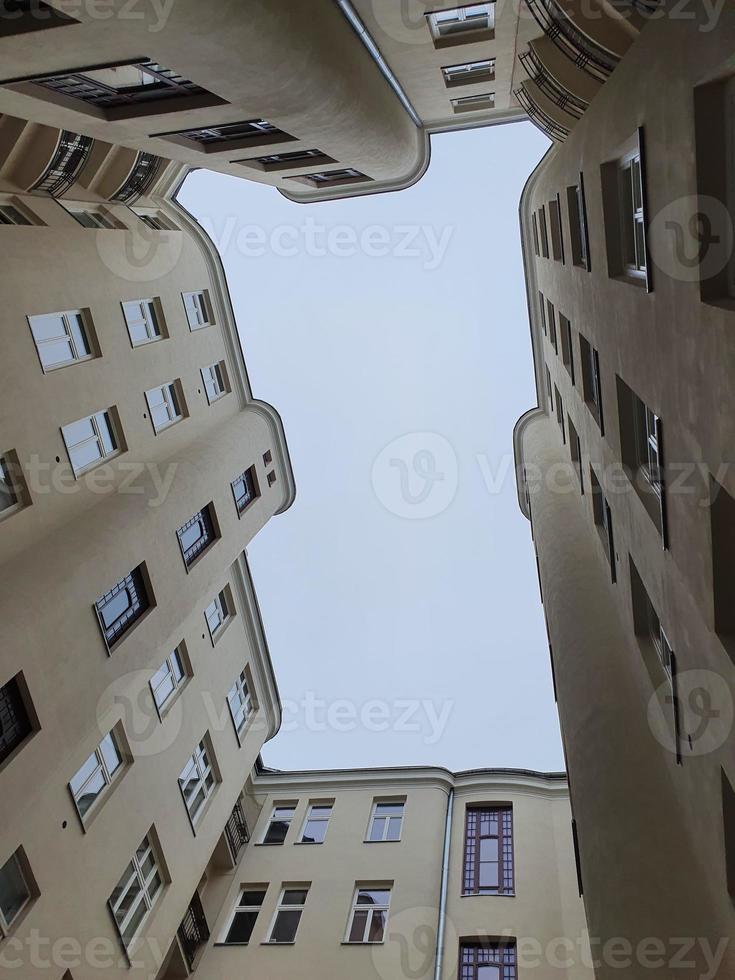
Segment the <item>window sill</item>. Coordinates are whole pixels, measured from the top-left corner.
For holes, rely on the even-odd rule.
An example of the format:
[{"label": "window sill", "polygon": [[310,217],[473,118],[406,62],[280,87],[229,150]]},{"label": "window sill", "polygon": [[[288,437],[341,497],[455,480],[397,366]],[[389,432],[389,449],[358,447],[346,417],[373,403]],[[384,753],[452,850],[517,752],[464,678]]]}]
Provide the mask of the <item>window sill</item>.
[{"label": "window sill", "polygon": [[478,892],[462,892],[460,898],[515,898],[516,896],[515,892],[502,892],[494,893],[490,892],[486,893]]},{"label": "window sill", "polygon": [[395,840],[373,840],[365,839],[363,842],[367,844],[394,844],[401,843],[401,839]]},{"label": "window sill", "polygon": [[297,943],[294,939],[293,941],[282,942],[270,941],[262,941],[259,945],[266,947],[276,947],[293,946]]},{"label": "window sill", "polygon": [[295,841],[293,845],[308,846],[315,846],[322,845],[325,841],[305,841],[301,840],[299,841]]},{"label": "window sill", "polygon": [[611,278],[619,282],[635,286],[641,288],[645,291],[647,290],[647,281],[646,274],[642,273],[641,275],[634,274],[631,272],[623,271],[612,274]]},{"label": "window sill", "polygon": [[369,941],[357,942],[343,941],[339,944],[342,946],[351,947],[373,947],[383,945],[385,944],[385,940],[371,942]]},{"label": "window sill", "polygon": [[285,841],[277,842],[259,841],[261,842],[255,842],[252,846],[263,847],[273,847],[284,846]]}]

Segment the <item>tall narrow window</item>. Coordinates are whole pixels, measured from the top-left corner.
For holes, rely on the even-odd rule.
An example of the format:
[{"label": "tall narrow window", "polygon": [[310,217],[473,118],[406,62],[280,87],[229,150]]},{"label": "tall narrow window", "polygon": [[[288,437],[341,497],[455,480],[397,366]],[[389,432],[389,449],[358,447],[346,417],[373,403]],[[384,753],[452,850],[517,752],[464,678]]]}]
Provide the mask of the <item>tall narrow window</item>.
[{"label": "tall narrow window", "polygon": [[8,936],[11,929],[33,898],[34,890],[26,864],[24,852],[19,848],[0,868],[0,939]]},{"label": "tall narrow window", "polygon": [[540,290],[539,293],[539,318],[541,326],[545,335],[547,334],[546,311],[546,301],[544,296]]},{"label": "tall narrow window", "polygon": [[75,310],[69,311],[29,316],[28,321],[41,364],[44,372],[78,361],[87,360],[94,356],[92,345],[89,338],[91,331],[91,318],[88,311]]},{"label": "tall narrow window", "polygon": [[213,505],[210,503],[191,518],[183,525],[176,532],[185,566],[189,568],[218,537],[218,533]]},{"label": "tall narrow window", "polygon": [[475,32],[481,32],[480,40],[484,39],[486,32],[492,31],[494,27],[494,20],[495,3],[477,3],[428,14],[429,23],[436,46],[449,40],[475,40],[479,38]]},{"label": "tall narrow window", "polygon": [[188,293],[182,293],[182,297],[189,326],[192,331],[208,326],[214,323],[214,319],[211,313],[211,306],[208,293],[207,291],[197,291]]},{"label": "tall narrow window", "polygon": [[298,928],[308,894],[309,886],[284,887],[282,891],[268,941],[272,943],[291,943],[295,941]]},{"label": "tall narrow window", "polygon": [[548,401],[548,408],[549,414],[553,414],[554,408],[553,388],[552,384],[551,375],[548,366],[545,365],[546,392]]},{"label": "tall narrow window", "polygon": [[571,233],[572,255],[572,261],[574,265],[589,271],[591,267],[589,256],[589,236],[587,220],[587,214],[583,175],[580,172],[579,183],[567,188],[567,200]]},{"label": "tall narrow window", "polygon": [[517,975],[516,966],[516,945],[514,941],[498,942],[486,940],[482,940],[471,943],[462,943],[460,947],[460,964],[458,980],[516,980]]},{"label": "tall narrow window", "polygon": [[332,811],[333,804],[331,803],[318,803],[310,804],[300,838],[300,843],[317,844],[323,843],[326,837],[327,830]]},{"label": "tall narrow window", "polygon": [[538,224],[538,218],[536,212],[533,212],[531,216],[532,218],[532,229],[534,248],[535,255],[539,258],[541,253],[540,248],[540,244]]},{"label": "tall narrow window", "polygon": [[722,800],[722,810],[725,848],[725,863],[727,886],[730,897],[735,901],[735,791],[723,768],[721,772]]},{"label": "tall narrow window", "polygon": [[585,337],[579,334],[582,375],[583,398],[602,433],[604,436],[604,422],[602,401],[600,368],[598,351],[592,347]]},{"label": "tall narrow window", "polygon": [[26,506],[30,501],[21,467],[16,453],[12,450],[0,454],[0,521]]},{"label": "tall narrow window", "polygon": [[631,558],[630,561],[631,583],[631,592],[633,603],[634,624],[636,635],[642,639],[644,644],[656,654],[657,674],[660,679],[660,668],[672,680],[673,668],[673,655],[671,646],[664,630],[658,613]]},{"label": "tall narrow window", "polygon": [[151,606],[151,602],[144,565],[134,568],[130,573],[96,601],[95,609],[109,651],[121,640]]},{"label": "tall narrow window", "polygon": [[229,709],[238,740],[254,710],[253,702],[248,681],[247,671],[243,669],[228,692],[227,699]]},{"label": "tall narrow window", "polygon": [[145,396],[149,411],[151,421],[155,432],[158,433],[184,418],[184,400],[181,391],[181,382],[177,380],[146,391]]},{"label": "tall narrow window", "polygon": [[542,254],[544,258],[550,258],[548,231],[545,206],[542,205],[538,212],[539,218],[539,225]]},{"label": "tall narrow window", "polygon": [[174,696],[185,684],[189,678],[188,665],[185,660],[183,644],[173,651],[153,675],[149,683],[152,695],[157,709],[160,715],[168,707]]},{"label": "tall narrow window", "polygon": [[484,59],[450,66],[442,67],[442,74],[447,87],[493,80],[495,76],[495,59]]},{"label": "tall narrow window", "polygon": [[214,643],[234,613],[234,607],[231,605],[232,601],[227,587],[220,591],[214,599],[205,609],[205,617],[212,642]]},{"label": "tall narrow window", "polygon": [[616,562],[612,515],[610,507],[602,487],[594,471],[590,467],[590,481],[592,493],[593,513],[598,532],[609,563],[612,583],[616,583]]},{"label": "tall narrow window", "polygon": [[4,762],[24,744],[36,727],[30,708],[30,700],[27,693],[22,673],[18,673],[12,678],[0,687],[0,765]]},{"label": "tall narrow window", "polygon": [[232,481],[231,485],[238,515],[239,517],[257,497],[259,495],[257,479],[255,467],[251,466]]},{"label": "tall narrow window", "polygon": [[556,354],[558,354],[558,342],[556,326],[556,318],[554,305],[549,301],[547,301],[549,338],[552,346]]},{"label": "tall narrow window", "polygon": [[562,397],[557,386],[554,384],[554,396],[557,421],[561,431],[563,442],[566,443],[564,408]]},{"label": "tall narrow window", "polygon": [[205,804],[214,791],[217,780],[211,759],[211,751],[207,744],[206,736],[196,747],[181,773],[178,780],[182,795],[191,821],[194,826],[202,814]]},{"label": "tall narrow window", "polygon": [[619,197],[622,251],[626,271],[633,276],[645,276],[647,264],[641,159],[640,152],[634,152],[621,161],[619,169]]},{"label": "tall narrow window", "polygon": [[247,944],[250,940],[266,894],[266,888],[257,886],[245,886],[240,893],[237,904],[227,928],[223,942],[227,944]]},{"label": "tall narrow window", "polygon": [[557,198],[549,202],[549,217],[551,236],[552,255],[555,261],[559,261],[563,263],[565,260],[560,200],[557,194]]},{"label": "tall narrow window", "polygon": [[290,824],[295,814],[295,805],[275,805],[263,839],[263,843],[268,844],[283,844],[286,838]]},{"label": "tall narrow window", "polygon": [[584,493],[583,468],[581,442],[576,429],[570,416],[567,416],[567,420],[569,435],[569,441],[570,453],[580,485],[582,493]]},{"label": "tall narrow window", "polygon": [[469,806],[466,811],[463,886],[463,894],[471,895],[492,894],[514,895],[513,829],[512,806]]},{"label": "tall narrow window", "polygon": [[140,932],[163,888],[164,881],[150,833],[143,839],[110,896],[108,903],[124,946],[128,947],[132,941]]},{"label": "tall narrow window", "polygon": [[356,887],[347,931],[346,942],[358,944],[384,943],[387,927],[391,896],[391,888],[383,885],[365,885]]},{"label": "tall narrow window", "polygon": [[645,173],[645,157],[643,145],[643,133],[639,130],[638,135],[629,141],[626,151],[618,159],[602,164],[601,175],[609,276],[643,285],[650,291],[652,287],[651,267],[648,254]]},{"label": "tall narrow window", "polygon": [[575,383],[575,372],[573,351],[572,330],[570,320],[564,315],[559,312],[559,330],[561,341],[561,351],[562,361],[570,376],[573,386]]},{"label": "tall narrow window", "polygon": [[663,451],[663,427],[660,417],[617,376],[617,388],[622,460],[630,476],[632,485],[661,534],[663,547],[668,548],[667,505],[665,486],[665,469]]},{"label": "tall narrow window", "polygon": [[393,841],[399,841],[401,837],[405,805],[405,801],[381,801],[374,801],[368,832],[368,840],[374,842]]},{"label": "tall narrow window", "polygon": [[110,408],[63,426],[61,430],[63,438],[74,474],[78,476],[105,459],[117,454],[120,450],[114,417],[115,410]]},{"label": "tall narrow window", "polygon": [[79,815],[83,821],[88,812],[102,797],[111,784],[116,773],[122,771],[123,756],[114,731],[110,731],[101,741],[95,750],[87,759],[71,779],[69,785]]},{"label": "tall narrow window", "polygon": [[141,299],[121,303],[131,343],[134,347],[162,339],[165,335],[164,324],[159,299]]},{"label": "tall narrow window", "polygon": [[211,404],[230,391],[229,382],[224,361],[220,361],[201,369],[202,381],[205,387],[208,403]]}]

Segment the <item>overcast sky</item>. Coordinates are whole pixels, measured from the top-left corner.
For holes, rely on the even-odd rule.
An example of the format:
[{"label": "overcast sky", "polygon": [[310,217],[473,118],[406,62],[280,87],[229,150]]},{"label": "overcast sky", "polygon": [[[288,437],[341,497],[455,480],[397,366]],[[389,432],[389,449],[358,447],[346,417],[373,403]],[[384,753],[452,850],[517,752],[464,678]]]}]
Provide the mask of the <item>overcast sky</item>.
[{"label": "overcast sky", "polygon": [[284,707],[284,725],[262,754],[266,764],[282,769],[438,764],[454,769],[501,765],[557,771],[563,764],[529,525],[518,510],[512,460],[512,428],[519,415],[536,403],[518,229],[518,203],[523,183],[549,144],[531,124],[523,123],[433,137],[430,169],[419,183],[407,191],[316,205],[293,205],[270,187],[199,170],[188,178],[180,198],[213,236],[222,252],[254,393],[273,404],[283,417],[297,484],[297,500],[288,512],[271,520],[248,549]]}]

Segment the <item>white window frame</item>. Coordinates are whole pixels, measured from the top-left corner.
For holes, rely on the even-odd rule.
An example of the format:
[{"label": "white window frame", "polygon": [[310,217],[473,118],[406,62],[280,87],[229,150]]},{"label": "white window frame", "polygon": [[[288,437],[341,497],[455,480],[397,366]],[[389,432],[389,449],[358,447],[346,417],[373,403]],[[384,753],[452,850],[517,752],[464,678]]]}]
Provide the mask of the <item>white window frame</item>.
[{"label": "white window frame", "polygon": [[[48,313],[28,315],[27,319],[33,340],[43,372],[47,373],[75,363],[93,359],[96,355],[92,340],[93,332],[91,321],[87,310],[78,310],[56,311]],[[47,318],[59,318],[59,333],[53,337],[43,340],[37,339],[34,330],[34,321]],[[68,343],[71,356],[63,360],[53,362],[48,364],[44,364],[42,353],[42,348],[59,343]],[[87,352],[80,351],[80,346],[72,325],[71,317],[78,317],[80,322],[79,331],[81,335],[81,339],[87,347]]]},{"label": "white window frame", "polygon": [[[642,156],[640,149],[636,148],[618,161],[618,186],[621,247],[624,274],[637,279],[646,279],[648,268],[646,237],[645,201],[643,183]],[[633,253],[627,255],[629,238],[632,231]],[[630,196],[626,185],[629,174],[630,184]]]},{"label": "white window frame", "polygon": [[[234,609],[231,609],[232,602],[231,597],[226,587],[223,587],[205,609],[204,614],[212,643],[214,644],[226,626],[234,615]],[[219,618],[217,625],[213,628],[210,621],[209,610],[215,607]]]},{"label": "white window frame", "polygon": [[660,419],[642,400],[638,398],[640,404],[636,406],[635,417],[635,437],[638,462],[643,474],[653,490],[660,496],[662,492],[660,477],[661,470],[660,453],[657,431]]},{"label": "white window frame", "polygon": [[[239,899],[227,920],[221,934],[221,938],[218,944],[230,946],[237,946],[248,945],[252,938],[252,934],[255,930],[256,925],[264,904],[267,892],[267,886],[264,884],[259,884],[253,885],[241,884],[239,888]],[[256,912],[251,933],[251,939],[247,941],[239,941],[228,942],[227,938],[234,923],[236,917],[239,912],[243,912],[247,913]],[[261,903],[257,905],[242,904],[242,897],[247,892],[262,892],[263,897]]]},{"label": "white window frame", "polygon": [[[348,920],[344,941],[347,945],[379,945],[384,943],[388,927],[390,907],[392,895],[392,885],[378,884],[360,884],[355,886],[350,914]],[[375,905],[359,904],[360,893],[373,891],[388,891],[388,902],[382,905]],[[367,916],[362,940],[350,939],[354,920],[358,911],[367,911]],[[375,912],[385,913],[385,917],[381,939],[370,940],[369,938]]]},{"label": "white window frame", "polygon": [[[269,929],[267,943],[275,945],[291,945],[295,944],[301,920],[308,896],[310,888],[310,884],[290,884],[282,886],[275,912]],[[296,911],[300,912],[294,933],[294,938],[291,940],[275,940],[273,936],[280,912],[293,912]],[[305,891],[304,901],[301,905],[287,904],[284,901],[286,891]]]},{"label": "white window frame", "polygon": [[[324,843],[334,807],[334,801],[310,801],[301,829],[298,844],[315,845]],[[324,824],[324,832],[321,840],[309,841],[304,839],[309,822]],[[327,816],[313,816],[314,810],[324,810],[326,809],[330,810]]]},{"label": "white window frame", "polygon": [[[177,379],[145,391],[145,397],[151,423],[156,434],[160,433],[185,418],[184,409],[184,401],[179,380]],[[169,419],[158,426],[154,417],[154,410],[160,407],[164,409]],[[152,405],[151,398],[159,393],[162,401]]]},{"label": "white window frame", "polygon": [[[68,206],[67,209],[70,213],[81,226],[90,229],[115,230],[120,228],[107,213],[97,209],[88,209],[75,206]],[[81,216],[89,220],[84,222]]]},{"label": "white window frame", "polygon": [[213,325],[215,321],[211,311],[211,306],[207,290],[198,290],[190,292],[182,292],[182,299],[189,327],[192,332]]},{"label": "white window frame", "polygon": [[[183,644],[181,644],[169,654],[161,665],[154,673],[149,681],[149,685],[155,706],[160,718],[166,713],[175,699],[191,677],[186,659],[183,652]],[[172,684],[171,690],[162,701],[158,701],[157,692],[169,678]],[[183,675],[178,679],[174,665],[174,659],[179,665]],[[154,680],[158,674],[162,672],[166,667],[166,672],[154,687]]]},{"label": "white window frame", "polygon": [[269,818],[264,830],[260,843],[265,845],[267,836],[272,824],[276,819],[276,814],[282,810],[292,810],[293,812],[287,821],[279,820],[279,823],[287,823],[286,832],[284,836],[284,840],[280,842],[268,842],[268,846],[282,846],[284,845],[296,814],[297,803],[280,802],[273,805]]},{"label": "white window frame", "polygon": [[457,82],[465,83],[470,83],[478,74],[482,79],[494,74],[496,61],[493,57],[486,59],[479,59],[469,62],[443,67],[442,71],[445,82],[449,84]]},{"label": "white window frame", "polygon": [[24,911],[32,901],[34,897],[34,889],[32,888],[22,862],[19,857],[19,852],[17,849],[1,867],[0,872],[12,861],[25,888],[26,894],[26,898],[16,912],[12,920],[7,920],[0,908],[0,938],[4,938],[10,935],[10,931],[22,915]]},{"label": "white window frame", "polygon": [[[209,801],[216,789],[218,781],[211,748],[206,735],[197,745],[187,761],[178,778],[179,787],[192,827],[196,826],[203,814]],[[194,789],[188,800],[185,786],[193,774],[197,774],[193,783]],[[201,801],[193,811],[190,807],[190,802],[195,801],[201,790],[203,794]]]},{"label": "white window frame", "polygon": [[[479,31],[493,30],[495,25],[495,0],[488,2],[475,3],[433,12],[427,14],[434,39],[438,40]],[[474,9],[479,12],[473,14]]]},{"label": "white window frame", "polygon": [[483,109],[491,108],[495,107],[495,93],[479,93],[477,94],[464,96],[450,99],[454,112],[473,111],[479,111]]},{"label": "white window frame", "polygon": [[[136,850],[116,886],[120,888],[120,894],[115,904],[110,896],[108,901],[117,929],[124,946],[128,948],[140,934],[152,910],[163,891],[166,882],[157,851],[149,833],[144,838]],[[131,905],[120,923],[117,917],[117,911],[131,887],[136,881],[140,889],[137,897]],[[146,910],[133,936],[126,940],[124,934],[126,926],[140,907],[142,901],[146,905]],[[143,873],[143,865],[150,855],[152,859],[152,867],[147,875]],[[157,874],[160,883],[151,897],[148,891]],[[132,873],[128,874],[128,866],[133,865]],[[138,852],[145,847],[143,855],[139,857]]]},{"label": "white window frame", "polygon": [[[395,800],[385,799],[375,799],[373,802],[365,840],[370,843],[387,842],[395,843],[401,841],[405,817],[406,799],[400,799]],[[388,833],[392,819],[399,819],[397,815],[393,814],[388,814],[384,816],[379,816],[378,809],[382,806],[397,808],[400,806],[402,810],[400,817],[400,828],[398,838],[388,838]],[[382,837],[376,839],[372,837],[373,826],[376,819],[385,819]]]},{"label": "white window frame", "polygon": [[230,391],[229,382],[225,362],[223,361],[218,361],[200,369],[203,386],[204,384],[208,404],[212,404],[220,399]]},{"label": "white window frame", "polygon": [[[111,786],[122,774],[125,768],[126,760],[125,755],[113,728],[103,738],[92,753],[85,760],[69,781],[69,788],[80,820],[84,825],[107,797]],[[95,795],[92,801],[82,814],[80,807],[80,801],[83,797],[85,788],[98,776],[103,777],[103,786]],[[76,791],[71,784],[92,758],[96,761],[96,765]],[[117,764],[114,769],[110,768],[103,752],[103,743],[109,740],[117,757]]]},{"label": "white window frame", "polygon": [[[251,691],[251,684],[246,667],[240,673],[227,693],[227,701],[234,727],[239,740],[241,735],[255,711],[255,705]],[[232,704],[236,700],[237,708]],[[236,716],[240,716],[239,724]]]},{"label": "white window frame", "polygon": [[[165,324],[159,300],[152,297],[122,301],[121,305],[131,345],[135,348],[159,341],[166,337]],[[145,333],[145,339],[135,339],[132,332],[135,325],[141,325]],[[132,307],[138,306],[138,311],[134,315]]]},{"label": "white window frame", "polygon": [[[78,477],[99,465],[106,460],[113,458],[122,452],[120,436],[114,416],[114,409],[110,407],[69,423],[61,428],[62,436],[74,475]],[[71,445],[67,442],[66,431],[70,426],[84,422],[90,422],[93,434],[77,443]],[[93,442],[96,443],[99,456],[77,468],[74,463],[73,452],[82,446]],[[105,444],[103,425],[107,428],[107,433],[113,449],[107,450]]]}]

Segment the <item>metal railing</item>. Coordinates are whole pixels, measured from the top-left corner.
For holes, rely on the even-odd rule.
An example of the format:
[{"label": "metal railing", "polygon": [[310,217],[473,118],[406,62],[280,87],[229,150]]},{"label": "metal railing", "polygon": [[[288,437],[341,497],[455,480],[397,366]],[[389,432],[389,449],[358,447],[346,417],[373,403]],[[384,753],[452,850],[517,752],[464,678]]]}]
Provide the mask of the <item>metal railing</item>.
[{"label": "metal railing", "polygon": [[532,99],[524,88],[520,88],[513,92],[518,101],[528,115],[530,120],[551,139],[558,142],[564,142],[569,134],[569,130],[562,126],[545,113]]},{"label": "metal railing", "polygon": [[138,154],[134,165],[124,182],[112,196],[111,201],[129,204],[144,194],[149,188],[157,175],[162,161],[158,156],[140,150]]},{"label": "metal railing", "polygon": [[46,191],[53,196],[61,196],[71,187],[85,163],[94,142],[92,138],[64,130],[61,134],[52,158],[43,174],[30,190]]},{"label": "metal railing", "polygon": [[199,894],[195,892],[184,917],[177,931],[178,936],[189,970],[191,970],[196,956],[197,950],[210,939],[210,931],[206,919]]},{"label": "metal railing", "polygon": [[618,57],[603,49],[579,29],[563,11],[555,0],[527,0],[527,4],[537,22],[547,36],[577,67],[600,80],[605,81],[616,67],[619,61]]},{"label": "metal railing", "polygon": [[233,808],[232,812],[224,828],[225,835],[233,861],[236,861],[239,854],[243,846],[249,842],[250,836],[241,803],[238,801]]},{"label": "metal railing", "polygon": [[530,47],[529,50],[519,55],[519,60],[531,78],[551,101],[568,113],[578,119],[582,117],[588,105],[585,101],[570,92],[555,79],[549,73],[534,50]]}]

